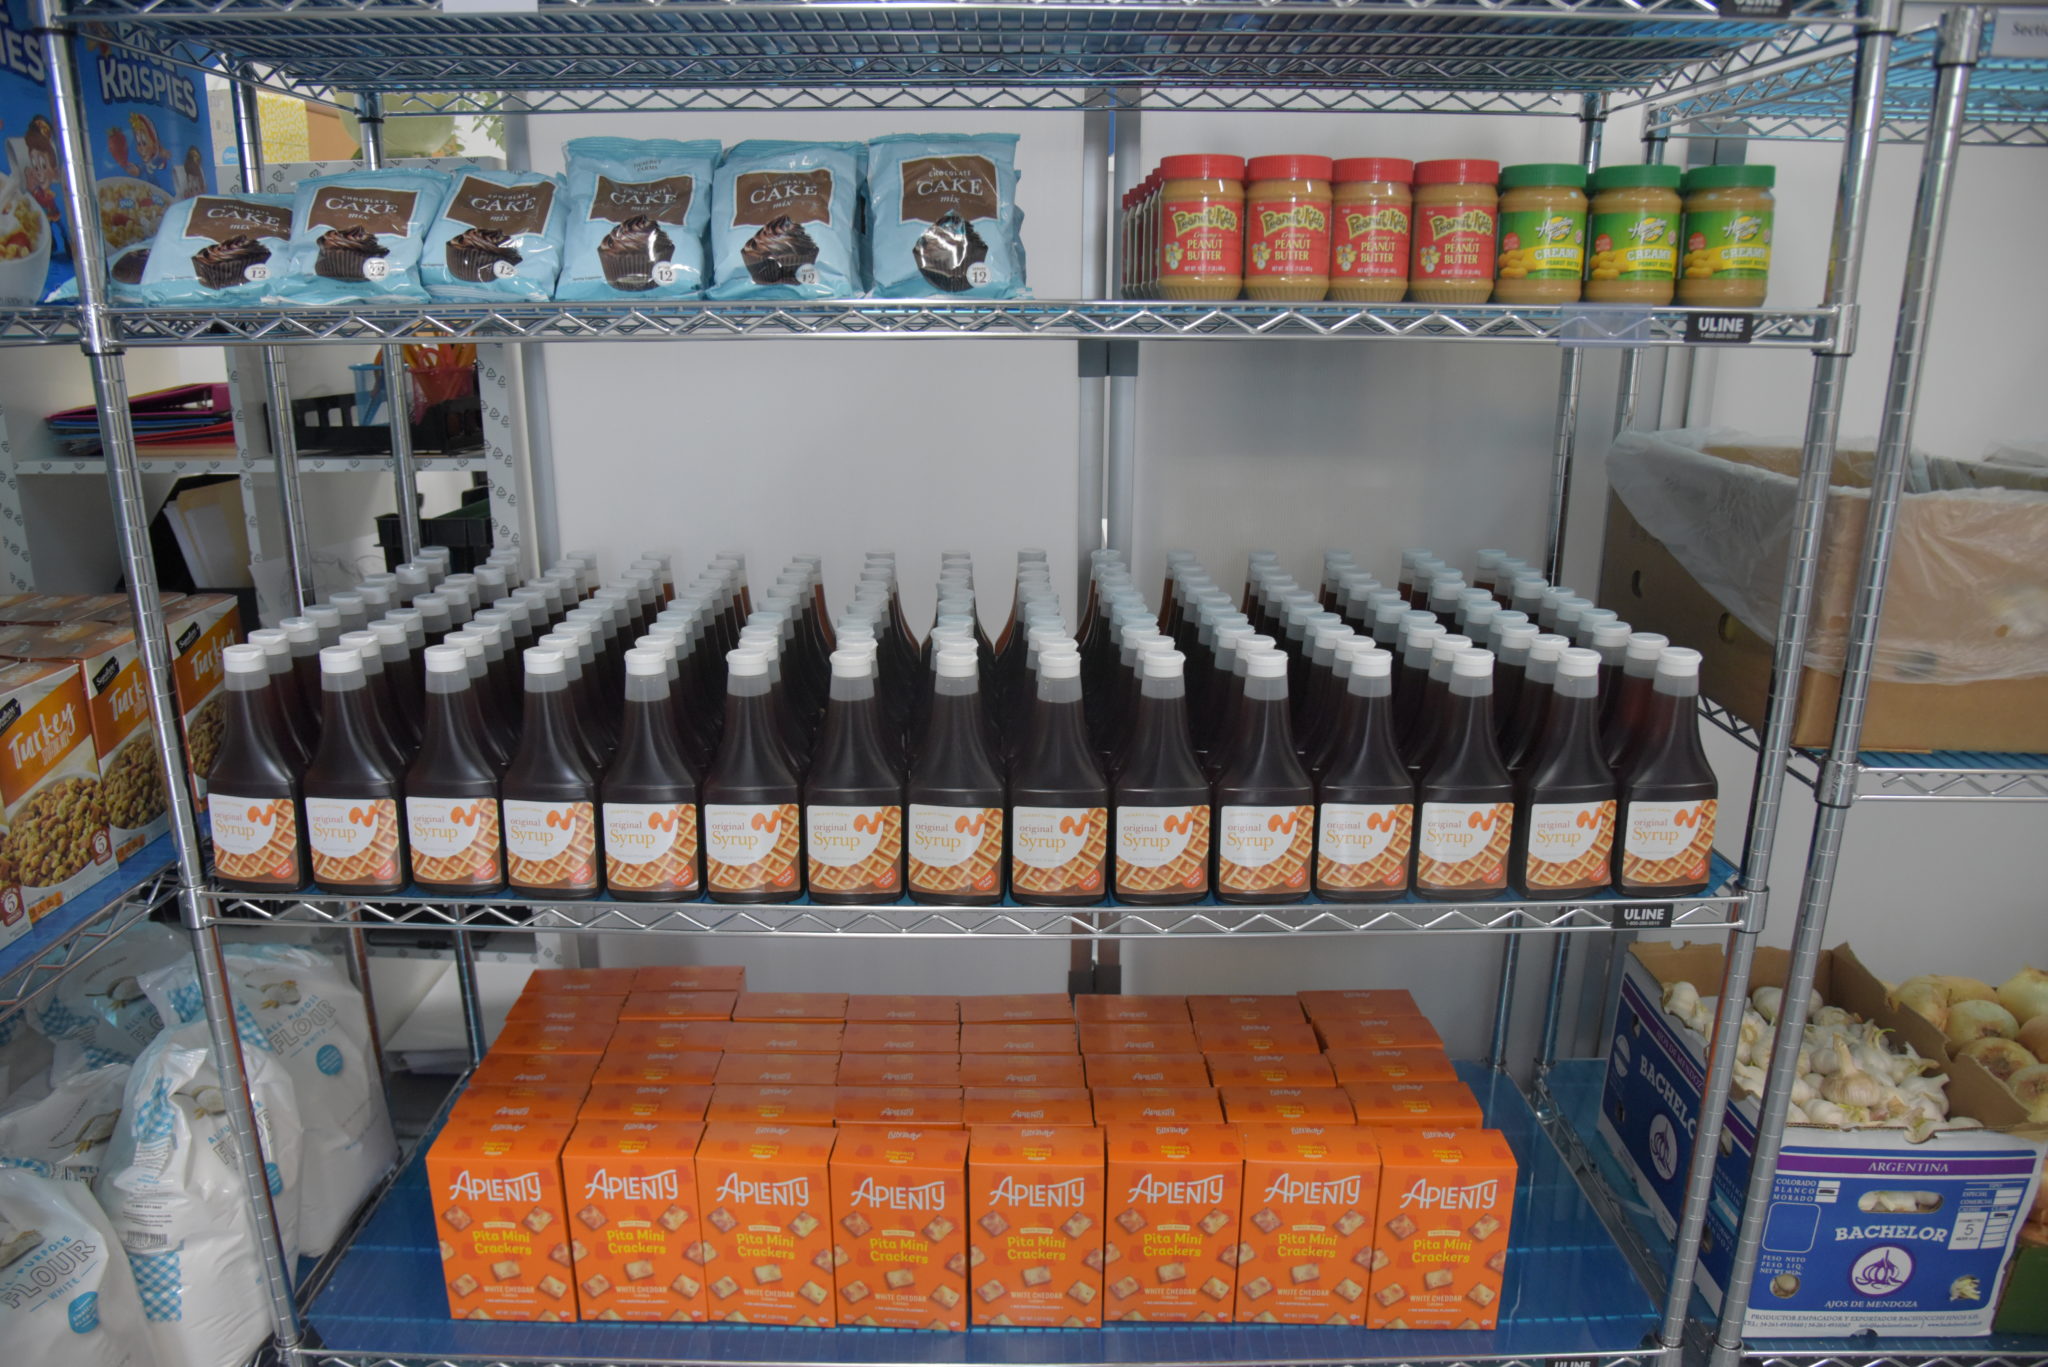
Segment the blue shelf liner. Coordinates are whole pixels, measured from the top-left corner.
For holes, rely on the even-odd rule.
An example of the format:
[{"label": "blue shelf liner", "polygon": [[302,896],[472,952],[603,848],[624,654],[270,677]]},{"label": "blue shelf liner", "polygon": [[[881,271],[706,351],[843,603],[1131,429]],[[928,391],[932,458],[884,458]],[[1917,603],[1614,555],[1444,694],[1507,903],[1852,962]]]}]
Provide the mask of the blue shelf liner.
[{"label": "blue shelf liner", "polygon": [[1928,752],[1866,752],[1860,752],[1859,759],[1864,766],[1875,769],[1938,770],[2027,770],[2048,771],[2048,755],[2021,753],[1940,751]]},{"label": "blue shelf liner", "polygon": [[1656,1326],[1655,1309],[1512,1082],[1475,1064],[1460,1064],[1492,1124],[1507,1135],[1521,1163],[1500,1329],[1493,1332],[1380,1332],[1335,1327],[1152,1325],[1086,1330],[978,1329],[962,1334],[864,1328],[816,1330],[754,1326],[586,1323],[568,1324],[450,1321],[422,1160],[413,1158],[310,1309],[309,1321],[323,1346],[338,1353],[413,1358],[787,1363],[1050,1364],[1193,1363],[1339,1363],[1371,1358],[1486,1358],[1635,1353]]},{"label": "blue shelf liner", "polygon": [[42,918],[26,934],[0,950],[0,983],[68,940],[88,920],[142,886],[174,862],[175,854],[168,834],[151,841],[78,898],[63,905]]}]

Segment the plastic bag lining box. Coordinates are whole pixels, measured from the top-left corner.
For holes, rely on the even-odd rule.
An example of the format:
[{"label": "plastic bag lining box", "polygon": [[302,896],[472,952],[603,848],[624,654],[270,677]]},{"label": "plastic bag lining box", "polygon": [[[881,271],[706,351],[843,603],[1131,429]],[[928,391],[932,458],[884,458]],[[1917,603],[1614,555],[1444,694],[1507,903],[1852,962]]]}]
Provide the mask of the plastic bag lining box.
[{"label": "plastic bag lining box", "polygon": [[[1748,1331],[1758,1336],[1981,1336],[1989,1333],[1999,1292],[2048,1145],[2007,1089],[1971,1059],[1949,1059],[1940,1034],[1924,1019],[1886,1004],[1884,987],[1845,944],[1823,953],[1815,984],[1819,998],[1887,1028],[1923,1055],[1946,1061],[1952,1115],[1980,1119],[1987,1129],[1943,1132],[1915,1145],[1899,1130],[1788,1126],[1750,1301]],[[1719,946],[1647,943],[1634,946],[1624,976],[1599,1121],[1600,1132],[1667,1233],[1674,1233],[1701,1096],[1705,1041],[1662,1011],[1662,984],[1685,979],[1706,995],[1719,991],[1725,958]],[[1702,1245],[1700,1289],[1717,1309],[1726,1284],[1755,1143],[1758,1102],[1746,1097],[1729,1106]],[[1759,949],[1752,975],[1755,986],[1784,985],[1790,957],[1783,949]],[[1910,1210],[1893,1210],[1910,1193]]]}]

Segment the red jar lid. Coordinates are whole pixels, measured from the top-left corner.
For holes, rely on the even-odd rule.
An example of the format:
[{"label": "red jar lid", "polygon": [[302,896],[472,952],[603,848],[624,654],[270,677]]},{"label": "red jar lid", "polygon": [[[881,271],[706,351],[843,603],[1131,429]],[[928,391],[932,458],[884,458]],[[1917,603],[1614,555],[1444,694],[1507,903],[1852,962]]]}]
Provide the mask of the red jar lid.
[{"label": "red jar lid", "polygon": [[1334,163],[1333,180],[1338,183],[1357,183],[1364,182],[1408,184],[1414,176],[1415,164],[1408,159],[1363,157],[1340,159]]},{"label": "red jar lid", "polygon": [[1414,168],[1414,185],[1471,183],[1492,186],[1499,180],[1500,165],[1497,161],[1476,159],[1448,159],[1417,163]]},{"label": "red jar lid", "polygon": [[1245,175],[1245,160],[1239,157],[1214,154],[1187,154],[1165,157],[1159,165],[1158,172],[1163,181],[1184,179],[1242,181]]},{"label": "red jar lid", "polygon": [[1252,181],[1271,180],[1329,180],[1332,172],[1332,160],[1326,157],[1307,155],[1270,155],[1250,159],[1247,178]]}]

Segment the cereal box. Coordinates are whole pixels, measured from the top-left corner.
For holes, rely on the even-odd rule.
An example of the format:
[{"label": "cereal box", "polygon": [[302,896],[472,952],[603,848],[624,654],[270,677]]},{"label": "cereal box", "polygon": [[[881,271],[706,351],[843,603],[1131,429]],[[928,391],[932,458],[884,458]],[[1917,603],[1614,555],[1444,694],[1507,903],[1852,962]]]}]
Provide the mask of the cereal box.
[{"label": "cereal box", "polygon": [[1347,1095],[1336,1087],[1286,1087],[1228,1086],[1219,1089],[1225,1117],[1230,1123],[1329,1126],[1346,1126],[1354,1124],[1353,1108]]},{"label": "cereal box", "polygon": [[1073,1019],[1073,1005],[1063,993],[1011,994],[961,998],[959,1004],[961,1024],[1023,1024],[1069,1022]]},{"label": "cereal box", "polygon": [[1427,1020],[1416,1016],[1354,1017],[1318,1021],[1314,1028],[1326,1050],[1351,1049],[1443,1049],[1441,1038]]},{"label": "cereal box", "polygon": [[967,1135],[963,1130],[925,1130],[856,1124],[842,1129],[831,1159],[833,1240],[846,1253],[835,1271],[840,1323],[957,1331],[967,1328],[968,1285],[965,1178]]},{"label": "cereal box", "polygon": [[613,1034],[618,1052],[663,1053],[696,1051],[721,1052],[726,1048],[725,1039],[731,1023],[722,1021],[678,1021],[638,1019],[618,1021]]},{"label": "cereal box", "polygon": [[1088,1084],[1094,1087],[1205,1087],[1212,1085],[1208,1069],[1200,1053],[1159,1054],[1083,1055]]},{"label": "cereal box", "polygon": [[1381,1151],[1382,1168],[1367,1326],[1376,1329],[1493,1329],[1497,1323],[1518,1163],[1503,1135],[1492,1130],[1377,1129],[1372,1134]]},{"label": "cereal box", "polygon": [[1355,1083],[1346,1086],[1358,1124],[1374,1126],[1423,1126],[1433,1129],[1478,1129],[1485,1123],[1477,1100],[1463,1081],[1444,1082],[1389,1082]]},{"label": "cereal box", "polygon": [[959,1050],[963,1054],[1075,1054],[1079,1052],[1074,1024],[1068,1023],[1022,1023],[1016,1024],[962,1023]]},{"label": "cereal box", "polygon": [[1299,1001],[1293,996],[1200,994],[1187,997],[1189,1013],[1195,1023],[1209,1022],[1258,1021],[1296,1022],[1306,1019]]},{"label": "cereal box", "polygon": [[516,1054],[541,1054],[560,1053],[602,1055],[607,1051],[613,1037],[613,1026],[609,1020],[559,1021],[508,1021],[493,1044],[493,1052],[500,1050]]},{"label": "cereal box", "polygon": [[663,992],[708,990],[739,992],[745,990],[745,970],[743,966],[698,965],[650,966],[634,969],[631,990]]},{"label": "cereal box", "polygon": [[1195,1027],[1201,1051],[1205,1053],[1254,1053],[1297,1054],[1317,1052],[1320,1047],[1315,1031],[1304,1021],[1277,1020],[1202,1022]]},{"label": "cereal box", "polygon": [[800,1086],[716,1085],[706,1113],[708,1121],[728,1123],[771,1122],[789,1125],[829,1125],[833,1123],[836,1087],[818,1085]]},{"label": "cereal box", "polygon": [[1297,998],[1311,1022],[1351,1017],[1423,1016],[1411,993],[1404,989],[1350,989],[1346,990],[1312,990],[1298,993]]},{"label": "cereal box", "polygon": [[166,628],[171,648],[174,687],[186,737],[187,754],[197,789],[200,809],[205,810],[205,775],[210,772],[219,750],[224,724],[224,681],[222,650],[241,639],[238,601],[230,595],[197,594],[184,597],[166,611]]},{"label": "cereal box", "polygon": [[471,1088],[496,1085],[541,1085],[571,1083],[587,1086],[599,1069],[599,1057],[579,1054],[522,1054],[493,1049],[471,1074]]},{"label": "cereal box", "polygon": [[996,1054],[963,1054],[960,1058],[959,1080],[963,1087],[1085,1087],[1086,1081],[1083,1059],[1077,1054],[1027,1055],[1007,1056]]},{"label": "cereal box", "polygon": [[924,1023],[958,1024],[960,1017],[960,999],[954,996],[928,995],[854,994],[847,997],[846,1018],[847,1022]]},{"label": "cereal box", "polygon": [[1078,1026],[1082,1053],[1088,1055],[1106,1055],[1129,1054],[1149,1055],[1170,1054],[1197,1055],[1200,1051],[1192,1025],[1183,1020],[1177,1023],[1113,1024],[1082,1022]]},{"label": "cereal box", "polygon": [[847,997],[842,993],[742,992],[738,995],[731,1018],[738,1021],[769,1022],[844,1022]]},{"label": "cereal box", "polygon": [[428,1179],[452,1318],[573,1321],[576,1311],[572,1263],[554,1255],[569,1237],[558,1156],[574,1126],[568,1118],[544,1121],[498,1119],[454,1113],[435,1139],[427,1157]]},{"label": "cereal box", "polygon": [[1396,1081],[1445,1082],[1458,1080],[1455,1068],[1447,1053],[1435,1048],[1413,1048],[1409,1049],[1341,1049],[1328,1051],[1325,1056],[1339,1083]]},{"label": "cereal box", "polygon": [[759,1054],[726,1052],[722,1056],[713,1081],[719,1085],[795,1085],[830,1086],[836,1082],[839,1060],[830,1055],[814,1054]]},{"label": "cereal box", "polygon": [[0,855],[0,944],[23,934],[44,915],[76,897],[113,870],[114,859],[85,688],[77,668],[69,664],[24,662],[0,666],[0,823],[6,827]]},{"label": "cereal box", "polygon": [[915,1022],[909,1023],[881,1022],[847,1023],[841,1038],[841,1052],[845,1054],[878,1053],[938,1054],[958,1052],[959,1027],[948,1023]]},{"label": "cereal box", "polygon": [[692,1021],[703,1020],[717,1021],[730,1019],[738,993],[702,990],[669,992],[635,991],[622,1000],[617,1014],[620,1020]]},{"label": "cereal box", "polygon": [[961,1079],[961,1060],[958,1055],[948,1054],[846,1054],[838,1059],[837,1082],[849,1086],[905,1086],[958,1087]]},{"label": "cereal box", "polygon": [[715,1052],[683,1050],[636,1053],[614,1047],[607,1051],[593,1073],[592,1084],[663,1083],[681,1085],[708,1086],[713,1083],[722,1054]]},{"label": "cereal box", "polygon": [[1106,1321],[1227,1322],[1233,1317],[1240,1239],[1240,1206],[1243,1151],[1237,1128],[1225,1125],[1115,1125],[1107,1127],[1107,1165],[1105,1189],[1104,1305]]},{"label": "cereal box", "polygon": [[1122,1024],[1186,1024],[1189,1020],[1187,999],[1181,996],[1151,995],[1085,994],[1074,999],[1074,1016],[1079,1023]]},{"label": "cereal box", "polygon": [[701,1030],[715,1028],[723,1029],[723,1048],[728,1051],[762,1053],[814,1053],[838,1055],[844,1026],[840,1023],[804,1022],[769,1023],[735,1021],[722,1027],[710,1023],[692,1023],[688,1028]]},{"label": "cereal box", "polygon": [[592,1085],[578,1109],[578,1120],[700,1121],[704,1119],[711,1096],[711,1088],[705,1086],[658,1083]]},{"label": "cereal box", "polygon": [[1102,1322],[1105,1138],[1100,1128],[1075,1126],[986,1125],[973,1128],[968,1158],[968,1267],[972,1321],[975,1325],[1098,1328]]},{"label": "cereal box", "polygon": [[1239,1322],[1362,1325],[1371,1275],[1379,1184],[1380,1153],[1370,1131],[1348,1126],[1259,1124],[1244,1126],[1244,1215],[1235,1317]]},{"label": "cereal box", "polygon": [[836,1094],[835,1121],[838,1125],[880,1124],[919,1129],[961,1128],[964,1124],[960,1089],[940,1087],[839,1087]]},{"label": "cereal box", "polygon": [[1223,1121],[1224,1116],[1216,1089],[1207,1087],[1165,1087],[1109,1088],[1092,1088],[1092,1097],[1097,1123],[1104,1124],[1215,1123]]},{"label": "cereal box", "polygon": [[470,1085],[458,1099],[451,1113],[473,1119],[529,1121],[573,1120],[584,1101],[587,1089],[579,1083],[542,1084]]},{"label": "cereal box", "polygon": [[557,996],[527,994],[515,999],[507,1014],[507,1021],[535,1021],[565,1023],[575,1023],[609,1020],[617,1017],[619,1009],[626,999],[621,997],[575,995]]},{"label": "cereal box", "polygon": [[521,995],[555,996],[570,995],[593,995],[623,998],[633,991],[637,970],[631,969],[536,969],[528,976]]},{"label": "cereal box", "polygon": [[1334,1085],[1337,1080],[1328,1060],[1321,1054],[1228,1053],[1204,1056],[1211,1080],[1216,1086],[1299,1086],[1322,1087]]},{"label": "cereal box", "polygon": [[701,1267],[709,1319],[717,1321],[832,1327],[835,1323],[833,1270],[836,1258],[832,1237],[829,1162],[838,1132],[830,1128],[797,1125],[711,1123],[699,1143],[697,1163],[702,1232],[697,1246],[684,1248],[685,1258]]},{"label": "cereal box", "polygon": [[1085,1088],[978,1088],[964,1089],[963,1120],[970,1126],[993,1125],[1025,1125],[1039,1127],[1079,1125],[1092,1125],[1094,1121],[1091,1093]]},{"label": "cereal box", "polygon": [[585,1116],[570,1135],[561,1155],[562,1182],[571,1214],[561,1234],[573,1265],[580,1318],[587,1321],[703,1321],[707,1316],[702,1263],[685,1256],[685,1249],[700,1248],[707,1231],[699,1215],[694,1157],[705,1126],[677,1121],[608,1120]]}]

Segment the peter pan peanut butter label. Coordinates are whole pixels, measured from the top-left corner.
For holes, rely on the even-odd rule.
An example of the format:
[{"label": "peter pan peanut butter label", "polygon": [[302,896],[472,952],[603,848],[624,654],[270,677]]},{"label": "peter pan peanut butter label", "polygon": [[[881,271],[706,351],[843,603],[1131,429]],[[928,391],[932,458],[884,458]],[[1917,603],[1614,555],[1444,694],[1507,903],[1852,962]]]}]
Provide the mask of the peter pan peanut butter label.
[{"label": "peter pan peanut butter label", "polygon": [[1483,896],[1505,888],[1507,860],[1512,832],[1513,804],[1423,803],[1417,841],[1416,885],[1421,889],[1465,891]]},{"label": "peter pan peanut butter label", "polygon": [[521,888],[581,890],[593,887],[597,880],[595,814],[593,804],[586,802],[558,803],[508,799],[502,803],[508,881]]},{"label": "peter pan peanut butter label", "polygon": [[374,234],[404,237],[409,235],[411,218],[417,199],[415,191],[356,186],[326,186],[316,191],[309,209],[306,229],[360,227]]},{"label": "peter pan peanut butter label", "polygon": [[300,880],[297,818],[289,798],[247,798],[214,790],[210,818],[216,872],[220,877],[246,883],[268,883],[284,888],[296,888]]},{"label": "peter pan peanut butter label", "polygon": [[1407,887],[1412,840],[1413,808],[1408,804],[1352,804],[1327,802],[1320,808],[1317,847],[1316,883],[1318,887],[1350,890],[1397,891]]},{"label": "peter pan peanut butter label", "polygon": [[1000,890],[1004,841],[1004,815],[1001,807],[975,808],[922,804],[911,805],[907,830],[908,884],[914,892],[988,893]]},{"label": "peter pan peanut butter label", "polygon": [[1483,204],[1448,203],[1417,207],[1415,213],[1413,278],[1431,282],[1492,280],[1495,268],[1497,220],[1495,211]]},{"label": "peter pan peanut butter label", "polygon": [[504,185],[471,175],[460,182],[443,212],[446,217],[468,225],[501,231],[509,236],[543,231],[556,188],[550,180],[528,184]]},{"label": "peter pan peanut butter label", "polygon": [[288,238],[292,227],[291,207],[216,196],[199,196],[192,202],[185,235],[221,243],[235,237],[261,237]]},{"label": "peter pan peanut butter label", "polygon": [[1331,275],[1342,278],[1400,278],[1407,273],[1411,236],[1410,211],[1398,205],[1368,206],[1342,206],[1335,211]]},{"label": "peter pan peanut butter label", "polygon": [[685,222],[694,193],[695,181],[693,176],[679,175],[642,182],[623,182],[601,175],[597,177],[588,217],[592,221],[622,222],[635,217],[649,217],[660,223],[681,224]]},{"label": "peter pan peanut butter label", "polygon": [[1527,810],[1527,854],[1521,882],[1529,889],[1571,890],[1607,887],[1611,879],[1611,862],[1616,804],[1612,799],[1591,803],[1535,803]]},{"label": "peter pan peanut butter label", "polygon": [[493,885],[501,880],[498,801],[490,798],[445,798],[408,796],[406,800],[407,830],[413,878],[423,883]]},{"label": "peter pan peanut butter label", "polygon": [[1623,832],[1622,882],[1632,888],[1687,885],[1707,879],[1718,805],[1714,798],[1672,802],[1642,801],[1628,803],[1622,814]]},{"label": "peter pan peanut butter label", "polygon": [[643,804],[606,802],[602,808],[607,884],[614,891],[681,893],[697,891],[698,838],[695,804]]},{"label": "peter pan peanut butter label", "polygon": [[712,891],[735,893],[785,892],[796,887],[799,874],[800,818],[797,804],[705,804],[703,832],[707,883]]},{"label": "peter pan peanut butter label", "polygon": [[805,809],[808,884],[814,893],[900,892],[904,842],[901,806],[854,806],[815,804]]},{"label": "peter pan peanut butter label", "polygon": [[1133,806],[1117,808],[1116,890],[1119,895],[1173,894],[1197,897],[1207,892],[1210,845],[1210,811],[1207,805],[1187,806]]},{"label": "peter pan peanut butter label", "polygon": [[1330,252],[1330,215],[1326,205],[1290,197],[1254,200],[1246,208],[1249,226],[1246,274],[1250,276],[1327,275]]},{"label": "peter pan peanut butter label", "polygon": [[969,220],[997,218],[999,211],[997,173],[992,159],[977,155],[914,158],[903,163],[901,170],[901,216],[904,221],[936,222],[951,212]]},{"label": "peter pan peanut butter label", "polygon": [[1243,216],[1237,205],[1217,200],[1198,199],[1164,202],[1161,211],[1164,230],[1160,272],[1167,277],[1233,275],[1240,273],[1244,257]]},{"label": "peter pan peanut butter label", "polygon": [[314,882],[333,885],[389,883],[399,879],[400,826],[396,800],[387,799],[343,799],[307,796],[304,802]]},{"label": "peter pan peanut butter label", "polygon": [[1219,889],[1240,892],[1303,891],[1307,889],[1315,826],[1314,807],[1228,805],[1219,808],[1217,839]]},{"label": "peter pan peanut butter label", "polygon": [[833,173],[828,169],[819,168],[803,171],[762,171],[741,173],[735,179],[733,226],[763,226],[784,216],[800,222],[832,223]]},{"label": "peter pan peanut butter label", "polygon": [[1018,891],[1050,895],[1086,895],[1098,897],[1104,893],[1108,837],[1107,809],[1021,806],[1011,809],[1012,887]]}]

